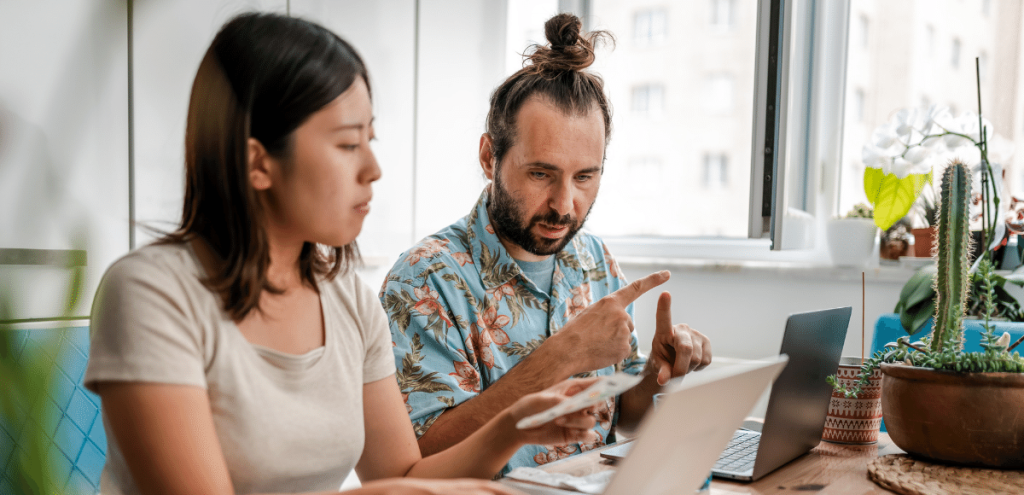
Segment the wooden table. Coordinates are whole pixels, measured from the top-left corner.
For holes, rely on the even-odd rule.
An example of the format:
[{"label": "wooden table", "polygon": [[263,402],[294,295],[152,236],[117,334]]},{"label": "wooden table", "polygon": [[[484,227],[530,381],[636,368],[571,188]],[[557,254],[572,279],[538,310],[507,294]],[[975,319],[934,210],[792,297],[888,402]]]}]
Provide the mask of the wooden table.
[{"label": "wooden table", "polygon": [[[822,442],[808,453],[755,482],[749,483],[726,481],[715,478],[711,485],[711,495],[762,494],[777,494],[782,493],[832,495],[892,494],[868,480],[866,466],[871,459],[882,455],[903,453],[891,441],[887,434],[881,433],[878,444],[863,446],[850,446]],[[614,465],[600,458],[599,454],[605,447],[543,466],[544,470],[581,476],[609,469],[614,469]]]}]

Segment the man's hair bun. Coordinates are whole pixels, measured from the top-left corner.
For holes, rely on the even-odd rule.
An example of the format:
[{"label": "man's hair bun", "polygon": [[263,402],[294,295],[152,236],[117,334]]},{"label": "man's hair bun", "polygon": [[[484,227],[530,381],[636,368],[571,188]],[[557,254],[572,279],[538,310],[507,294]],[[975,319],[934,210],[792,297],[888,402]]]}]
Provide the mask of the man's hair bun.
[{"label": "man's hair bun", "polygon": [[607,40],[614,42],[614,38],[607,31],[598,31],[587,33],[582,33],[582,21],[576,16],[569,13],[561,13],[548,20],[545,24],[545,35],[550,45],[545,46],[534,45],[534,51],[527,56],[531,64],[525,68],[530,71],[554,77],[563,72],[583,70],[593,64],[595,57],[594,51],[596,46]]}]

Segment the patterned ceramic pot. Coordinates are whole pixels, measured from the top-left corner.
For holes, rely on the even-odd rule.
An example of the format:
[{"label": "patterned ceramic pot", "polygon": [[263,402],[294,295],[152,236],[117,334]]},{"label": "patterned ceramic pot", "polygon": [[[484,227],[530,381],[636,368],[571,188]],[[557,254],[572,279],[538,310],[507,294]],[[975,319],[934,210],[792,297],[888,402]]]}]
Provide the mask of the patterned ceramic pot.
[{"label": "patterned ceramic pot", "polygon": [[[882,374],[880,369],[876,369],[870,378],[870,382],[861,392],[857,398],[847,398],[838,392],[833,391],[824,427],[822,439],[830,442],[848,444],[872,444],[877,442],[882,418],[881,398],[882,394]],[[840,384],[848,388],[855,387],[859,379],[861,361],[860,357],[843,357],[837,372],[837,378]]]}]

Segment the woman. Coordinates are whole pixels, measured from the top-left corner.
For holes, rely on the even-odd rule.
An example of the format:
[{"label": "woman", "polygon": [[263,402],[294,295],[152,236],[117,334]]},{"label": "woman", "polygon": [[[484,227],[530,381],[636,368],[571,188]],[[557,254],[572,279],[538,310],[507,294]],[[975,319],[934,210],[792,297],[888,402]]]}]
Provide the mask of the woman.
[{"label": "woman", "polygon": [[128,254],[108,269],[95,300],[91,357],[85,381],[102,398],[106,431],[111,441],[101,484],[103,493],[168,493],[172,494],[334,491],[354,465],[366,493],[504,493],[507,489],[480,480],[428,481],[401,478],[491,478],[522,444],[579,442],[595,423],[586,410],[529,431],[515,430],[517,420],[552,406],[591,381],[567,382],[516,402],[459,445],[422,459],[397,384],[386,318],[374,294],[347,268],[357,257],[354,241],[370,208],[371,185],[381,174],[368,142],[373,139],[373,119],[367,71],[353,48],[328,30],[309,22],[271,14],[246,14],[229,21],[216,36],[199,67],[191,95],[186,134],[186,191],[181,227],[158,242]]}]

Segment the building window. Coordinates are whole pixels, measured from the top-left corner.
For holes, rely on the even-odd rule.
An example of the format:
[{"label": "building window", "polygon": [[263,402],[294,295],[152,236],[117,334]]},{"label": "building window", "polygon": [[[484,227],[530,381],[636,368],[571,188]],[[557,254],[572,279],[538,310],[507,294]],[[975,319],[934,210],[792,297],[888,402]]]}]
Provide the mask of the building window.
[{"label": "building window", "polygon": [[663,108],[663,97],[664,89],[662,85],[658,84],[647,84],[634,87],[632,93],[632,109],[634,113],[645,115],[656,115],[660,114]]},{"label": "building window", "polygon": [[713,113],[727,113],[733,110],[734,104],[735,83],[733,77],[729,74],[714,74],[707,77],[706,86],[705,103],[709,111]]},{"label": "building window", "polygon": [[959,63],[961,47],[961,41],[957,38],[953,38],[952,42],[951,51],[951,57],[950,61],[953,68],[959,68]]},{"label": "building window", "polygon": [[935,28],[930,24],[926,26],[925,37],[926,53],[928,57],[932,57],[934,53]]},{"label": "building window", "polygon": [[733,26],[734,20],[734,0],[711,0],[711,23],[712,27],[723,29],[729,29]]},{"label": "building window", "polygon": [[864,123],[865,95],[863,89],[858,88],[854,90],[853,107],[853,113],[857,123]]},{"label": "building window", "polygon": [[703,184],[705,188],[711,190],[722,189],[726,187],[728,183],[728,158],[726,154],[709,153],[704,155],[703,180]]},{"label": "building window", "polygon": [[867,16],[862,14],[858,16],[856,35],[858,44],[863,48],[868,48],[869,44],[869,36],[870,22]]},{"label": "building window", "polygon": [[637,12],[635,16],[634,29],[634,38],[637,44],[643,46],[657,44],[664,41],[666,37],[667,21],[667,16],[665,10],[661,9],[651,9]]}]

